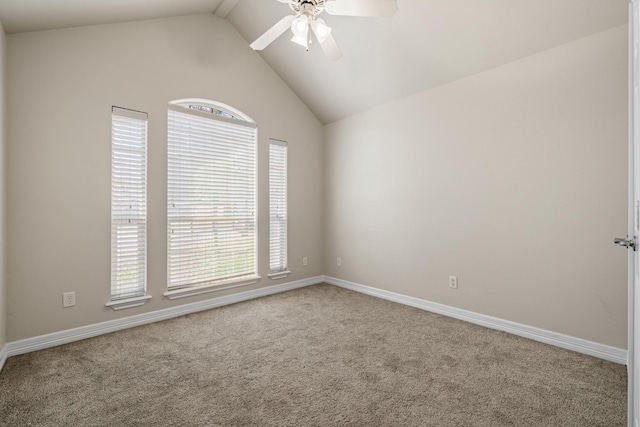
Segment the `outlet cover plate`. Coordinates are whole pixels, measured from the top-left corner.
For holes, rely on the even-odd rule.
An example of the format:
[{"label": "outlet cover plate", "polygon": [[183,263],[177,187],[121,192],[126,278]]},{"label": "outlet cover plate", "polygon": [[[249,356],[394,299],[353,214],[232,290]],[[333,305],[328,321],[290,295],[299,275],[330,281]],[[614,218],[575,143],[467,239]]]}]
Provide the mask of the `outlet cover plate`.
[{"label": "outlet cover plate", "polygon": [[75,292],[65,292],[67,293],[63,293],[63,308],[65,308],[75,306]]}]

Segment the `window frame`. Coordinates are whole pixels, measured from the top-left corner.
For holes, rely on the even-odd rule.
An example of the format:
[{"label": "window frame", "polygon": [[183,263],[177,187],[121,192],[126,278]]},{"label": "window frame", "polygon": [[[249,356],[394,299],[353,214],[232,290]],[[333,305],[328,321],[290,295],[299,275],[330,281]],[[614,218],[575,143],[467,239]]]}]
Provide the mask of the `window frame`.
[{"label": "window frame", "polygon": [[[204,99],[187,99],[169,102],[167,114],[168,119],[167,126],[167,164],[168,168],[167,175],[167,290],[163,295],[170,299],[179,298],[254,284],[260,279],[258,272],[258,220],[257,216],[258,202],[258,145],[257,124],[245,114],[227,105]],[[172,252],[172,228],[177,222],[186,221],[186,216],[175,215],[175,201],[174,196],[181,197],[180,186],[176,181],[172,181],[173,177],[171,169],[185,160],[179,158],[181,151],[186,149],[178,144],[185,144],[180,139],[188,140],[194,136],[179,136],[174,141],[172,134],[177,133],[178,126],[184,126],[191,118],[193,127],[197,121],[207,120],[207,126],[215,127],[218,122],[223,129],[217,131],[223,134],[224,128],[239,126],[244,129],[249,128],[253,130],[252,143],[253,184],[250,191],[253,195],[252,211],[253,219],[251,225],[253,229],[253,264],[250,272],[246,271],[238,276],[228,277],[209,277],[202,280],[182,283],[176,279],[177,275],[172,275],[172,268],[174,272],[180,261],[172,262],[172,256],[177,257],[177,252]],[[216,147],[223,150],[228,141],[212,140]],[[219,205],[211,204],[211,209],[223,209],[229,205]],[[233,178],[235,172],[229,172],[229,168],[217,173],[228,173]],[[193,106],[203,106],[207,108],[190,108]],[[186,205],[186,209],[193,208],[193,205]],[[207,191],[214,191],[210,196],[216,192],[208,187]],[[198,267],[199,271],[203,271],[203,267]],[[205,111],[210,108],[216,111]],[[197,215],[190,218],[197,219]],[[192,250],[199,250],[194,246]],[[178,241],[173,239],[173,244]],[[248,139],[242,142],[247,143]],[[195,116],[190,118],[186,116]]]},{"label": "window frame", "polygon": [[268,277],[274,280],[284,278],[290,274],[288,260],[288,142],[271,138],[269,142],[269,272]]},{"label": "window frame", "polygon": [[[147,294],[148,272],[148,121],[148,114],[143,112],[120,107],[112,106],[111,135],[111,264],[110,299],[106,306],[116,310],[144,305],[151,297]],[[118,277],[124,265],[130,265],[135,262],[137,285],[118,292]],[[126,239],[131,247],[131,238],[135,239],[136,249],[117,250],[125,244]],[[122,231],[122,226],[133,223],[136,227],[135,231],[126,233]],[[122,210],[129,203],[129,213]],[[130,126],[130,130],[125,127]]]}]

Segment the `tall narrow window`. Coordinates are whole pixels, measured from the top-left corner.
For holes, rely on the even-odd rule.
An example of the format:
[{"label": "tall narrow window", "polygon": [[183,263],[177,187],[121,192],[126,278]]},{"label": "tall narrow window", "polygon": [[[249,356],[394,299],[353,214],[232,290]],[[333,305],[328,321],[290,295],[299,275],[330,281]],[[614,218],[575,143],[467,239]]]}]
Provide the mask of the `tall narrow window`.
[{"label": "tall narrow window", "polygon": [[[112,153],[111,198],[111,302],[145,296],[146,292],[147,262],[146,238],[147,226],[147,113],[112,107]],[[120,305],[116,303],[106,304],[115,309],[133,306],[129,300],[129,304]],[[145,303],[139,301],[135,306]],[[145,301],[148,297],[138,299]]]},{"label": "tall narrow window", "polygon": [[290,273],[287,270],[287,142],[271,139],[269,146],[269,198],[270,220],[270,272],[269,277],[275,279],[285,277]]},{"label": "tall narrow window", "polygon": [[171,298],[203,292],[203,288],[217,289],[257,282],[256,252],[257,248],[256,203],[256,168],[257,128],[255,123],[231,112],[218,105],[199,102],[181,101],[177,104],[170,104],[168,111],[168,292],[164,295]]}]

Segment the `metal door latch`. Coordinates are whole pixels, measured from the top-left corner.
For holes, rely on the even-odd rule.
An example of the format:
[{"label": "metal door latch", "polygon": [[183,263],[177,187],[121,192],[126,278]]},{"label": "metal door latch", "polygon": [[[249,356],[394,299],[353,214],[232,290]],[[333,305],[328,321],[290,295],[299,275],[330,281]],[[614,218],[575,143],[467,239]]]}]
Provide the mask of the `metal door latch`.
[{"label": "metal door latch", "polygon": [[628,248],[632,248],[635,252],[637,249],[636,238],[634,235],[631,239],[627,236],[626,238],[616,238],[614,239],[614,243],[620,246]]}]

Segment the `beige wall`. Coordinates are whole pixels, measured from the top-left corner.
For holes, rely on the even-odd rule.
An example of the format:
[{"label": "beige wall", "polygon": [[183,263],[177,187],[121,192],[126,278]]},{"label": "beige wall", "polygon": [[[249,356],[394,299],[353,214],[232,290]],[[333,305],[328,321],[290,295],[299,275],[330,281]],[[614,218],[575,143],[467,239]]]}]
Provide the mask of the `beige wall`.
[{"label": "beige wall", "polygon": [[[8,341],[12,341],[228,294],[231,290],[171,301],[161,296],[166,287],[166,107],[169,100],[193,97],[215,100],[235,107],[252,117],[259,124],[259,273],[264,277],[258,284],[241,291],[323,274],[322,194],[322,128],[319,121],[227,22],[209,14],[180,18],[8,35],[8,108],[9,114],[8,159]],[[115,312],[103,305],[109,300],[110,268],[110,133],[112,105],[149,112],[148,289],[153,299],[143,307]],[[292,275],[280,281],[268,280],[268,138],[289,141],[289,247]],[[62,292],[75,291],[77,307],[62,309]],[[302,267],[302,256],[309,257],[309,267]]]},{"label": "beige wall", "polygon": [[[325,274],[343,279],[626,349],[626,252],[612,244],[613,236],[625,235],[627,195],[627,26],[622,26],[325,126]],[[459,275],[459,290],[448,289],[448,275]],[[342,267],[336,267],[336,256],[342,256]]]},{"label": "beige wall", "polygon": [[5,163],[6,131],[6,83],[7,79],[6,72],[7,65],[6,48],[6,37],[1,22],[0,25],[0,351],[7,341],[6,336],[7,304],[6,258],[5,195]]},{"label": "beige wall", "polygon": [[[7,120],[7,249],[0,244],[0,278],[4,253],[8,254],[6,305],[0,291],[0,343],[21,339],[223,295],[228,291],[171,301],[161,297],[166,285],[166,102],[187,97],[209,98],[234,106],[259,123],[259,270],[263,281],[244,290],[325,274],[626,349],[626,254],[610,242],[626,230],[626,26],[616,28],[326,126],[324,130],[315,117],[233,29],[214,15],[201,16],[11,35],[7,37],[8,53],[0,65],[8,67]],[[154,298],[144,307],[116,312],[103,306],[109,296],[110,110],[112,104],[149,112],[149,292]],[[267,144],[270,137],[289,141],[290,278],[274,282],[268,279]],[[78,306],[62,310],[61,295],[75,290]],[[448,275],[459,275],[460,290],[447,289]],[[301,257],[309,256],[310,266],[302,268]],[[336,256],[342,256],[343,267],[335,266]]]}]

